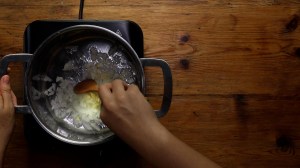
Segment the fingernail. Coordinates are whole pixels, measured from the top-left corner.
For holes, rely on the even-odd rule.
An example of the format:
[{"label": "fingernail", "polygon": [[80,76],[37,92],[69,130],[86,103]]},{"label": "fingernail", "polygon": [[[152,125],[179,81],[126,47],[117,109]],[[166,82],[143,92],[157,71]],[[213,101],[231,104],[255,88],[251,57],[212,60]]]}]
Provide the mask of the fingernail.
[{"label": "fingernail", "polygon": [[4,75],[2,78],[2,82],[3,82],[7,84],[9,84],[9,76],[8,75]]}]

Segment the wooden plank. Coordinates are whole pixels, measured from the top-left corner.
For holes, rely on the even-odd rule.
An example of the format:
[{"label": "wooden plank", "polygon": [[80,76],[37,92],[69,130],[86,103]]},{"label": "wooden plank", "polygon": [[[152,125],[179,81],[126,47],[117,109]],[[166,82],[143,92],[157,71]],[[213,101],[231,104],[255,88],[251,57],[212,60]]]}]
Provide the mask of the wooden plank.
[{"label": "wooden plank", "polygon": [[[289,100],[282,98],[259,95],[251,96],[236,95],[231,97],[223,96],[207,96],[175,97],[173,101],[171,110],[161,121],[169,130],[184,141],[211,158],[217,161],[225,167],[298,167],[300,158],[297,153],[298,147],[295,145],[299,143],[300,131],[298,122],[300,118],[298,114],[300,105],[299,100]],[[149,101],[154,104],[157,103],[157,98],[152,98],[156,100]]]},{"label": "wooden plank", "polygon": [[[297,144],[299,143],[300,131],[298,122],[300,118],[298,113],[300,106],[300,98],[293,100],[288,100],[284,98],[273,97],[261,95],[247,96],[238,95],[232,96],[215,96],[176,96],[173,100],[172,107],[167,115],[160,120],[171,132],[188,144],[225,167],[267,167],[296,167],[299,163],[299,157]],[[47,163],[52,159],[60,160],[60,163],[52,163],[51,166],[64,165],[74,165],[75,167],[82,166],[88,159],[92,162],[96,162],[98,158],[86,158],[80,159],[80,155],[77,156],[70,153],[70,158],[59,154],[53,155],[56,150],[46,151],[27,151],[29,149],[19,148],[27,145],[26,140],[23,134],[22,116],[18,115],[16,128],[7,152],[6,163],[12,163],[16,156],[18,157],[18,163],[20,167],[28,167],[27,165],[32,165],[30,167],[38,167]],[[160,102],[160,97],[149,97],[150,103],[155,107],[159,106]],[[131,152],[127,148],[125,152]],[[79,158],[74,160],[72,157]]]},{"label": "wooden plank", "polygon": [[[221,0],[191,0],[187,1],[177,0],[151,0],[153,1],[148,0],[146,1],[132,0],[125,2],[121,0],[102,1],[96,0],[90,0],[85,2],[86,6],[92,5],[105,6],[105,5],[110,6],[114,5],[115,6],[121,6],[119,5],[125,6],[148,5],[172,5],[176,4],[183,5],[195,5],[200,4],[204,6],[221,6],[225,5],[226,7],[235,6],[257,6],[286,5],[295,5],[299,4],[299,1],[295,0],[287,0],[283,1],[275,0],[265,0],[263,1],[259,0],[239,1],[229,2]],[[65,5],[79,5],[80,0],[57,0],[47,1],[47,3],[43,0],[28,1],[18,0],[9,0],[11,1],[0,0],[0,4],[6,6],[20,6],[29,5],[33,6],[37,5],[42,6]]]},{"label": "wooden plank", "polygon": [[[296,37],[300,35],[298,30],[288,33],[284,33],[286,26],[297,14],[297,7],[289,7],[289,11],[283,6],[264,6],[256,9],[254,14],[252,8],[245,6],[238,8],[231,8],[214,6],[209,10],[196,10],[197,8],[204,9],[201,3],[194,6],[186,5],[192,12],[183,12],[178,4],[174,4],[160,8],[155,5],[148,7],[132,6],[119,15],[123,6],[116,6],[99,10],[99,6],[86,6],[86,19],[95,19],[100,17],[104,19],[131,19],[140,24],[144,32],[145,40],[145,57],[163,58],[169,62],[174,75],[174,94],[223,94],[236,94],[240,93],[265,94],[293,94],[299,90],[297,83],[299,79],[299,61],[297,53],[300,43]],[[54,5],[51,9],[47,6],[34,6],[22,9],[20,14],[10,15],[20,10],[18,6],[2,7],[4,12],[0,20],[3,40],[1,38],[0,48],[3,54],[21,52],[23,32],[27,24],[36,19],[76,18],[77,12],[77,7],[68,5],[58,8]],[[161,94],[161,87],[156,87],[157,81],[149,82],[149,92],[153,94]],[[148,79],[155,79],[158,72],[147,72]],[[185,60],[190,64],[187,70],[181,62]],[[152,15],[135,15],[143,11]],[[35,13],[40,9],[39,15],[29,15]],[[268,15],[261,17],[266,11]],[[49,17],[49,13],[55,14]],[[154,18],[162,18],[163,20]]]},{"label": "wooden plank", "polygon": [[[262,1],[254,0],[249,1],[199,0],[179,1],[181,0],[127,1],[116,0],[108,1],[89,0],[85,2],[84,19],[115,20],[125,19],[132,20],[139,24],[144,32],[145,56],[151,58],[162,58],[168,62],[172,70],[174,85],[174,96],[169,114],[160,120],[169,130],[185,142],[225,167],[300,167],[299,148],[300,133],[299,123],[300,89],[299,85],[300,77],[300,45],[299,36],[300,32],[298,27],[300,14],[299,9],[300,2],[296,0],[266,0]],[[23,44],[23,33],[26,26],[34,20],[43,19],[78,19],[79,1],[67,0],[44,1],[46,0],[28,1],[18,0],[4,1],[0,0],[0,56],[12,53],[22,52]],[[69,151],[33,151],[28,145],[23,133],[23,119],[22,115],[18,115],[15,129],[5,157],[5,168],[16,167],[72,167],[83,167],[90,161],[90,167],[107,167],[114,162],[132,166],[144,163],[142,167],[150,167],[128,148],[122,152],[115,151],[123,160],[116,160],[112,157],[104,158],[110,160],[103,165],[103,160],[96,158],[81,158]],[[163,85],[162,74],[159,68],[145,68],[147,95],[149,100],[155,109],[159,108],[161,99]],[[24,88],[23,79],[23,65],[19,63],[10,64],[13,88],[21,104],[23,101]]]}]

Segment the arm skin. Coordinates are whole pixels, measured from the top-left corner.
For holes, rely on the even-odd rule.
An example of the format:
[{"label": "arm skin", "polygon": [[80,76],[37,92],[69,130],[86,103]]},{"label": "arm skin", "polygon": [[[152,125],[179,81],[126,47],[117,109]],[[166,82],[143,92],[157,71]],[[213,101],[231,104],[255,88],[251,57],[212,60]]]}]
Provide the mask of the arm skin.
[{"label": "arm skin", "polygon": [[6,147],[8,143],[14,126],[15,120],[15,115],[14,106],[18,104],[17,103],[16,97],[11,89],[10,84],[9,77],[8,75],[4,75],[0,80],[0,168],[2,167],[3,163],[4,154]]},{"label": "arm skin", "polygon": [[120,80],[116,80],[110,83],[99,86],[99,94],[103,104],[102,111],[100,116],[103,122],[114,132],[134,149],[151,164],[157,167],[162,168],[170,167],[175,168],[197,168],[201,167],[208,168],[220,167],[215,163],[193,149],[181,141],[169,132],[158,120],[150,104],[149,104],[136,85],[127,85]]}]

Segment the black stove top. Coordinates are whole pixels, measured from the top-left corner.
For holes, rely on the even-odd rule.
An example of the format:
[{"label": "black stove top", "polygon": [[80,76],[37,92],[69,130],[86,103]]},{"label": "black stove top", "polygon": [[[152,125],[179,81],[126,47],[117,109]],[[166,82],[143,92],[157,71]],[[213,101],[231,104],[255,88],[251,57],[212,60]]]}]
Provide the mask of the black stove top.
[{"label": "black stove top", "polygon": [[29,24],[26,29],[24,33],[24,52],[29,53],[33,53],[44,40],[52,34],[61,29],[72,26],[77,25],[94,25],[106,28],[116,33],[126,40],[133,48],[137,54],[140,58],[144,57],[143,42],[143,34],[141,28],[135,23],[131,21],[110,21],[88,20],[38,20]]},{"label": "black stove top", "polygon": [[[114,21],[82,20],[40,20],[32,22],[28,25],[24,33],[24,53],[34,53],[38,46],[53,33],[57,31],[70,26],[79,25],[95,25],[106,28],[116,33],[125,39],[133,48],[136,52],[140,58],[144,57],[143,42],[143,34],[141,28],[135,23],[131,21]],[[76,148],[74,145],[70,145],[60,141],[51,136],[42,129],[31,115],[24,115],[24,132],[27,139],[29,145],[38,149],[42,147],[46,151],[45,147],[51,149],[58,147],[63,148],[69,147]],[[92,147],[93,149],[98,151],[98,148]],[[91,149],[92,148],[86,147],[85,148]],[[76,147],[79,148],[84,148],[82,147]]]}]

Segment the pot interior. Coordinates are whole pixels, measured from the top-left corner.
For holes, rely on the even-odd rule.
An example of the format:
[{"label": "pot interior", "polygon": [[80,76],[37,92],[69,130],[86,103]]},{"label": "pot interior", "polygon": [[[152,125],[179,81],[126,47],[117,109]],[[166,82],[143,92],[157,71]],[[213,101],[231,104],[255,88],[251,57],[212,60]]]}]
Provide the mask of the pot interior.
[{"label": "pot interior", "polygon": [[110,138],[113,134],[102,122],[99,116],[101,103],[97,93],[89,93],[82,95],[76,95],[73,91],[73,87],[79,82],[86,79],[94,79],[99,84],[110,82],[115,79],[121,79],[129,83],[137,84],[143,92],[144,86],[144,76],[142,67],[137,55],[127,42],[116,34],[106,29],[95,26],[80,25],[67,28],[54,34],[45,41],[37,50],[31,60],[26,73],[26,93],[28,102],[32,109],[34,117],[38,122],[48,133],[61,140],[72,144],[87,145],[100,143]]}]

